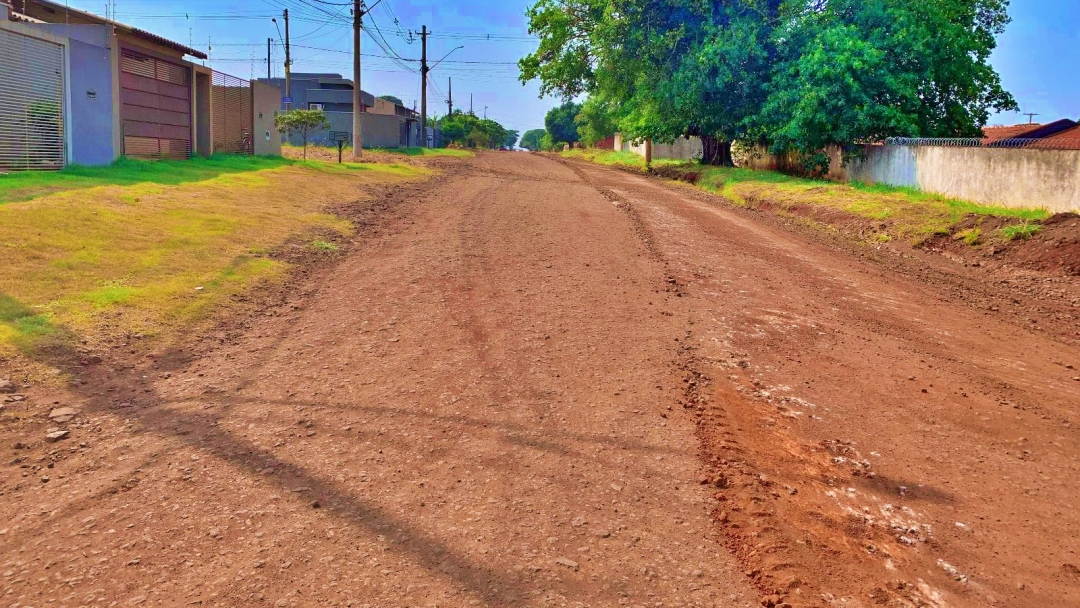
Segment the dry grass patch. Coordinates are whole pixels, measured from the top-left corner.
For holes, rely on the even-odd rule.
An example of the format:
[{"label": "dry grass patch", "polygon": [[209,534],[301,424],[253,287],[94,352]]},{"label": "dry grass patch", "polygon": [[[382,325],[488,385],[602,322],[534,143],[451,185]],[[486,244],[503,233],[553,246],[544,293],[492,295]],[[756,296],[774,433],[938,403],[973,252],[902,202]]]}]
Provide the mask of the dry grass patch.
[{"label": "dry grass patch", "polygon": [[[390,164],[408,163],[410,159],[437,156],[462,157],[472,157],[473,153],[465,150],[440,148],[432,149],[414,147],[398,149],[382,149],[376,148],[363,150],[363,163]],[[336,147],[309,145],[306,152],[307,160],[337,163],[338,157],[338,151]],[[299,160],[304,158],[304,150],[301,146],[284,145],[282,149],[283,156],[288,159]],[[342,152],[343,160],[347,162],[351,160],[352,154],[352,146],[345,146]]]},{"label": "dry grass patch", "polygon": [[[75,337],[91,345],[108,336],[135,334],[163,340],[174,340],[184,328],[203,320],[231,297],[262,281],[280,280],[289,266],[267,254],[291,238],[320,239],[328,250],[335,236],[343,240],[354,232],[350,222],[327,212],[333,206],[362,198],[365,187],[427,175],[426,170],[402,165],[364,165],[284,162],[264,169],[258,159],[250,159],[254,170],[229,172],[195,182],[167,184],[149,182],[76,188],[0,205],[0,319],[0,356],[31,352],[57,341],[68,343]],[[34,179],[49,181],[47,174]]]},{"label": "dry grass patch", "polygon": [[[1024,238],[1039,229],[1032,222],[1040,221],[1051,215],[1044,209],[1021,209],[984,205],[904,188],[879,185],[847,184],[799,178],[772,171],[704,166],[695,162],[661,160],[653,163],[653,171],[665,177],[685,178],[705,190],[719,194],[737,205],[749,207],[763,207],[794,215],[833,217],[840,215],[857,218],[867,224],[869,238],[881,241],[901,239],[917,245],[935,236],[951,234],[957,224],[971,216],[1000,217],[1034,228],[1014,228],[1005,238]],[[603,150],[572,150],[561,155],[611,166],[620,166],[641,171],[645,170],[643,159],[632,153]],[[974,246],[982,243],[981,234],[965,241]]]}]

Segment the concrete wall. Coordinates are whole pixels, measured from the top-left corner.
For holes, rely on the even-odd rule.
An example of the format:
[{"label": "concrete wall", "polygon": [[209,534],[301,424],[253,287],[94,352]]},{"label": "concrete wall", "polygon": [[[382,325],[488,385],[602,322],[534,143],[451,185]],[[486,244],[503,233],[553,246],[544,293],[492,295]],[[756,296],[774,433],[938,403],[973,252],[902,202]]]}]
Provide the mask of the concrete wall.
[{"label": "concrete wall", "polygon": [[869,183],[882,183],[890,185],[918,188],[918,164],[914,148],[903,146],[875,146],[865,146],[863,158],[849,162],[847,167],[830,168],[830,173],[840,170],[843,174],[841,179],[848,181],[857,181]]},{"label": "concrete wall", "polygon": [[671,144],[653,143],[653,159],[699,160],[703,154],[703,147],[700,137],[682,137],[677,139]]},{"label": "concrete wall", "polygon": [[[870,145],[863,148],[862,156],[844,165],[841,149],[831,146],[826,152],[831,161],[828,179],[836,181],[856,181],[906,187],[978,203],[1016,208],[1045,208],[1054,213],[1080,210],[1080,151],[1062,150],[930,146],[904,146]],[[798,174],[802,169],[794,155],[774,156],[759,148],[750,157],[737,161],[740,166],[763,170],[774,170]]]},{"label": "concrete wall", "polygon": [[[212,74],[208,71],[195,70],[194,75],[194,91],[193,100],[194,116],[199,117],[207,116],[212,117]],[[212,155],[214,151],[212,120],[195,120],[194,141],[194,154],[205,157]]]},{"label": "concrete wall", "polygon": [[[361,125],[364,148],[400,148],[400,130],[403,119],[395,115],[387,115],[363,113]],[[330,129],[317,132],[309,136],[309,144],[324,145],[333,145],[328,136],[330,131],[341,131],[349,134],[349,144],[351,144],[352,124],[353,113],[343,112],[325,112],[326,118],[331,125]],[[296,134],[292,134],[287,138],[291,144],[297,146],[302,145],[302,138]]]},{"label": "concrete wall", "polygon": [[1067,150],[1006,149],[936,147],[916,147],[914,151],[917,167],[917,185],[920,190],[982,203],[1003,205],[1009,207],[1044,207],[1054,213],[1080,210],[1080,151]]},{"label": "concrete wall", "polygon": [[397,148],[401,147],[401,129],[402,119],[394,115],[362,113],[361,124],[364,147]]},{"label": "concrete wall", "polygon": [[[703,153],[703,146],[699,137],[680,137],[670,144],[652,143],[652,160],[664,159],[695,160],[702,158]],[[632,152],[644,158],[646,154],[646,142],[634,142],[625,139],[618,132],[615,136],[614,150],[619,151],[627,151]]]},{"label": "concrete wall", "polygon": [[280,90],[268,84],[252,81],[251,86],[254,110],[254,127],[253,131],[254,141],[254,154],[258,156],[281,156],[281,135],[274,125],[274,119],[280,106]]}]

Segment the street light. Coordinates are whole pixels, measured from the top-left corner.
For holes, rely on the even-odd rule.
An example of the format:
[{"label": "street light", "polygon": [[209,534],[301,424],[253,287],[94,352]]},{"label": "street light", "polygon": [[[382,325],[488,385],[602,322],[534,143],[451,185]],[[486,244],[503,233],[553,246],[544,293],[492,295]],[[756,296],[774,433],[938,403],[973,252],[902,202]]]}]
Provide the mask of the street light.
[{"label": "street light", "polygon": [[428,72],[436,68],[434,67],[442,63],[445,58],[450,56],[450,54],[460,49],[464,49],[464,46],[455,46],[455,49],[450,49],[450,53],[443,55],[443,59],[439,59],[435,63],[435,65],[428,68]]}]

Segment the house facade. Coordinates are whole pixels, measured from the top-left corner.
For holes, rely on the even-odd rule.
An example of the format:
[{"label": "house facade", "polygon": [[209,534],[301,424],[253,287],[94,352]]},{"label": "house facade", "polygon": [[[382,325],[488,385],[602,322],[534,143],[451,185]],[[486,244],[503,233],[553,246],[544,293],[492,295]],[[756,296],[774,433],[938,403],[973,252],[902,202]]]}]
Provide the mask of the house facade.
[{"label": "house facade", "polygon": [[[346,133],[351,145],[353,117],[353,81],[335,73],[292,73],[289,89],[293,109],[316,109],[324,111],[331,128],[310,135],[308,143],[331,144],[330,132]],[[361,124],[363,143],[364,147],[392,148],[421,146],[418,113],[399,104],[374,97],[369,93],[361,90],[361,103],[362,107]],[[280,78],[258,79],[281,91],[281,110],[285,109],[285,78]],[[296,134],[287,137],[292,145],[300,145],[303,140]]]},{"label": "house facade", "polygon": [[[0,105],[8,109],[0,120],[0,170],[55,169],[68,164],[105,165],[124,155],[151,158],[188,158],[194,154],[209,155],[223,146],[221,127],[215,143],[214,100],[233,99],[214,86],[222,78],[209,68],[190,62],[185,58],[207,59],[203,52],[148,32],[46,0],[0,0],[0,83]],[[254,133],[255,116],[277,112],[276,93],[270,106],[250,109],[237,147],[258,154],[273,154],[280,137]],[[257,95],[251,84],[235,79],[248,89],[243,104],[250,105],[260,96],[266,106],[267,95]]]}]

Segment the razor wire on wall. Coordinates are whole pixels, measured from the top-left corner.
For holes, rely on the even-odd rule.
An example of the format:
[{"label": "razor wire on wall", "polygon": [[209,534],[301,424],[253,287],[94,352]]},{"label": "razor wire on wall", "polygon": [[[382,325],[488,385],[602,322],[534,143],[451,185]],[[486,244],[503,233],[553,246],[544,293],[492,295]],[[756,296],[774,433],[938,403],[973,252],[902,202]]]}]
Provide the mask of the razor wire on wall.
[{"label": "razor wire on wall", "polygon": [[925,147],[968,147],[991,148],[1024,149],[1069,150],[1080,150],[1080,136],[1070,137],[1053,136],[1045,138],[1005,138],[1001,139],[979,138],[924,138],[890,137],[885,140],[886,145]]}]

